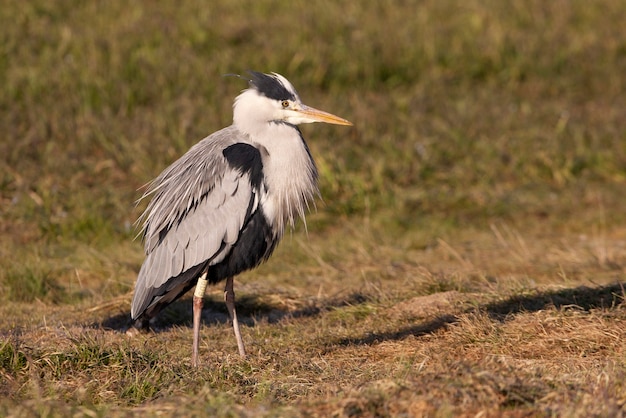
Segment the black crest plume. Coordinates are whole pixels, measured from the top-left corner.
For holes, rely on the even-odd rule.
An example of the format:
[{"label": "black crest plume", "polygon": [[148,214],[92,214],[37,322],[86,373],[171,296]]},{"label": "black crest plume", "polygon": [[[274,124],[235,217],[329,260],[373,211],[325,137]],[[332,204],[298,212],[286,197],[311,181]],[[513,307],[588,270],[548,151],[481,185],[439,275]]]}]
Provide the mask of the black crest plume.
[{"label": "black crest plume", "polygon": [[278,77],[254,71],[248,71],[251,77],[250,82],[251,86],[268,98],[276,100],[296,100],[296,96],[295,92],[290,90],[289,87],[285,86]]}]

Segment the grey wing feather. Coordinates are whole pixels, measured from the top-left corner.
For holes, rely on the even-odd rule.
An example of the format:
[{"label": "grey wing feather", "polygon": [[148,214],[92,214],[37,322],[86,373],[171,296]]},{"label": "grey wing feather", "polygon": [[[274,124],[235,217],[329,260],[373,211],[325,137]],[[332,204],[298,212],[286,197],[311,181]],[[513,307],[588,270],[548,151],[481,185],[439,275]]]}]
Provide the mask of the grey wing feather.
[{"label": "grey wing feather", "polygon": [[[238,237],[248,215],[251,204],[256,208],[257,204],[248,175],[231,168],[224,159],[221,150],[238,139],[228,135],[227,128],[193,146],[188,153],[163,172],[152,184],[148,194],[155,194],[143,215],[146,258],[138,276],[130,315],[135,319],[166,293],[180,287],[180,283],[168,285],[168,281],[191,268],[207,261],[212,264],[222,261]],[[188,178],[190,174],[201,177],[202,181],[195,183]],[[186,184],[201,190],[200,194],[195,190],[184,189]],[[176,165],[182,167],[176,172]]]},{"label": "grey wing feather", "polygon": [[[169,280],[178,276],[185,271],[206,261],[211,265],[222,261],[236,241],[246,220],[245,216],[254,197],[247,174],[236,179],[239,184],[234,195],[224,201],[223,205],[215,209],[201,202],[194,211],[181,220],[178,226],[169,230],[161,243],[147,257],[138,276],[132,314],[134,318],[148,307],[151,299],[155,296],[154,291],[165,286],[164,293],[168,291],[167,284]],[[177,240],[177,245],[170,244]],[[183,246],[184,241],[189,244]]]}]

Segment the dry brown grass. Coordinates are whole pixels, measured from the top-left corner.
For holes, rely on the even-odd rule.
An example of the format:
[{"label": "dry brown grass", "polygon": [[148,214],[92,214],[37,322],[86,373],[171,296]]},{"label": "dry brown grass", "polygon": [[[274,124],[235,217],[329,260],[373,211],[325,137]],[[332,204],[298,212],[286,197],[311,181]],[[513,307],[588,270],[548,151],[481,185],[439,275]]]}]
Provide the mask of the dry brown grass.
[{"label": "dry brown grass", "polygon": [[[247,361],[239,359],[219,289],[212,289],[202,334],[202,367],[196,372],[189,367],[190,333],[190,300],[179,301],[157,324],[157,332],[132,338],[125,335],[130,293],[94,306],[89,302],[70,309],[39,303],[28,305],[10,303],[2,307],[5,369],[1,391],[15,400],[4,406],[4,414],[15,415],[97,412],[107,414],[142,413],[168,415],[203,413],[243,416],[521,416],[534,415],[587,416],[615,416],[622,413],[626,400],[624,349],[625,328],[624,291],[616,282],[622,271],[597,262],[586,238],[578,237],[564,244],[509,230],[516,242],[533,242],[524,257],[509,257],[507,263],[485,261],[508,256],[512,245],[503,243],[503,233],[486,233],[455,247],[440,242],[419,262],[411,255],[386,246],[371,255],[363,231],[352,256],[328,263],[321,245],[328,237],[310,237],[310,242],[280,250],[302,256],[301,252],[314,253],[298,272],[299,286],[289,284],[294,271],[268,266],[238,282],[239,310],[244,319],[244,337],[252,353]],[[614,261],[621,264],[626,257],[622,230],[603,238],[614,251]],[[350,288],[341,284],[341,278],[355,270],[355,263],[361,266],[360,278]],[[7,362],[7,344],[20,356],[14,369]],[[563,272],[583,270],[589,279],[573,279]],[[553,244],[556,249],[548,258],[539,255]]]}]

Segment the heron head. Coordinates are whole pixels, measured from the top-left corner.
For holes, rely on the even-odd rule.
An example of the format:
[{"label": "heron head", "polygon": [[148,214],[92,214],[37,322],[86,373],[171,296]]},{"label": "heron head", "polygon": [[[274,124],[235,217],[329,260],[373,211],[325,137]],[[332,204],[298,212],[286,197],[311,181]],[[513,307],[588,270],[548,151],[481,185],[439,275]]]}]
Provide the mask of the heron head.
[{"label": "heron head", "polygon": [[321,122],[340,125],[352,125],[351,122],[330,113],[313,108],[302,103],[294,87],[285,77],[276,73],[266,74],[258,72],[250,71],[250,87],[242,92],[235,101],[234,108],[234,120],[237,125],[246,125],[253,121],[265,123],[270,122],[282,122],[294,125],[306,123]]}]

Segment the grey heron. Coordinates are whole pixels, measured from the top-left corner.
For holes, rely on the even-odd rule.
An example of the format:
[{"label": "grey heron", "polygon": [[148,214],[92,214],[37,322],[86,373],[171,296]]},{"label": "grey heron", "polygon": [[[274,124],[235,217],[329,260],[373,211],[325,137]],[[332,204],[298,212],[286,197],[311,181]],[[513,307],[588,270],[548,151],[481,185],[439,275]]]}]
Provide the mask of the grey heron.
[{"label": "grey heron", "polygon": [[283,235],[286,224],[293,226],[297,218],[304,218],[306,208],[319,192],[317,184],[317,169],[299,128],[298,124],[320,122],[341,125],[352,125],[350,121],[303,104],[292,84],[282,75],[275,73],[267,74],[250,71],[249,86],[236,97],[233,107],[233,124],[212,134],[198,142],[150,183],[142,198],[152,197],[140,219],[146,257],[136,281],[130,316],[136,328],[149,329],[149,321],[164,308],[194,287],[192,365],[197,368],[200,320],[206,286],[226,280],[224,298],[232,323],[240,355],[245,358],[245,350],[236,314],[233,281],[234,276],[268,259]]}]

